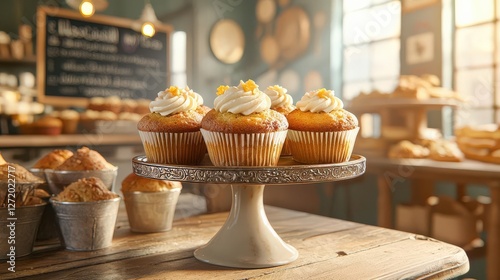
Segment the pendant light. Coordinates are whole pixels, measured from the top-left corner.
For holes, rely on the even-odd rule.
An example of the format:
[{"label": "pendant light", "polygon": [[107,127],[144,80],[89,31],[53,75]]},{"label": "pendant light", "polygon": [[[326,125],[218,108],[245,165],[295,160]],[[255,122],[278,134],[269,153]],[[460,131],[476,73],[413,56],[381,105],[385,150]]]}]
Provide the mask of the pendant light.
[{"label": "pendant light", "polygon": [[82,16],[87,17],[88,17],[92,16],[95,12],[95,8],[93,2],[92,4],[92,0],[83,0],[79,6],[79,10]]},{"label": "pendant light", "polygon": [[155,24],[158,24],[159,22],[157,18],[154,10],[149,0],[146,0],[144,8],[139,19],[135,21],[132,27],[135,30],[141,32],[144,36],[151,37],[156,33],[156,29]]},{"label": "pendant light", "polygon": [[93,15],[96,11],[101,11],[105,10],[108,6],[109,5],[107,0],[65,0],[68,5],[68,6],[74,9],[79,11],[81,15],[85,17],[89,17]]}]

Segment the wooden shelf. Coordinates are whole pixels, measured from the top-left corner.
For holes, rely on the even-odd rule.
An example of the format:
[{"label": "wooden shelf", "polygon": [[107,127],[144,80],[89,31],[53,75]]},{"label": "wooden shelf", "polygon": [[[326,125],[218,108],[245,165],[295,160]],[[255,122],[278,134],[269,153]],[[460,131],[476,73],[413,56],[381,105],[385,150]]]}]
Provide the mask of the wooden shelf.
[{"label": "wooden shelf", "polygon": [[461,102],[453,99],[443,99],[433,98],[429,99],[421,100],[406,98],[366,98],[363,103],[348,104],[347,109],[356,112],[364,111],[369,112],[376,110],[392,108],[417,108],[415,109],[424,108],[430,109],[435,108],[441,108],[446,106],[457,107],[461,105]]},{"label": "wooden shelf", "polygon": [[37,148],[46,147],[77,146],[102,146],[107,145],[111,146],[130,145],[141,145],[141,141],[138,134],[76,134],[72,135],[59,135],[55,136],[51,135],[0,135],[0,148],[20,148],[33,147]]},{"label": "wooden shelf", "polygon": [[26,58],[19,60],[21,59],[7,58],[0,58],[0,63],[5,64],[36,64],[36,57],[34,56],[32,57]]}]

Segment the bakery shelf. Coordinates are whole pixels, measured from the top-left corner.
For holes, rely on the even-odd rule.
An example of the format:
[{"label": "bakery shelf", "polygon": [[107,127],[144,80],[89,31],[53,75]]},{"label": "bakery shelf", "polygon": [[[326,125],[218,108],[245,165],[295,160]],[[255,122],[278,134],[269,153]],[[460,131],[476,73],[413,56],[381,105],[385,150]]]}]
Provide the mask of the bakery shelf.
[{"label": "bakery shelf", "polygon": [[77,146],[92,146],[117,145],[115,146],[124,145],[141,145],[141,141],[138,134],[64,134],[62,135],[0,135],[0,148],[17,148],[46,147]]},{"label": "bakery shelf", "polygon": [[328,164],[301,164],[296,162],[290,157],[281,157],[277,166],[241,166],[223,167],[213,166],[207,156],[200,165],[178,165],[150,163],[145,156],[137,156],[132,159],[133,172],[138,175],[151,178],[195,183],[230,184],[232,191],[232,203],[229,215],[223,226],[212,238],[207,244],[195,250],[194,254],[197,259],[204,262],[221,266],[243,268],[260,268],[278,266],[292,262],[298,258],[298,250],[283,241],[270,224],[264,210],[263,203],[264,185],[310,183],[351,179],[364,174],[366,167],[366,159],[359,155],[352,155],[350,160],[342,163]]}]

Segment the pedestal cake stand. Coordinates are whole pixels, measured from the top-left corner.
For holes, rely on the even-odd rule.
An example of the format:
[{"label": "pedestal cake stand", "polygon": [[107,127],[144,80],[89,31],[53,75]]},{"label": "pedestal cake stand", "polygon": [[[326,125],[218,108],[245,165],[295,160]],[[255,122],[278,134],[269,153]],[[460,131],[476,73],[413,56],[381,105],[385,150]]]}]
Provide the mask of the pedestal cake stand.
[{"label": "pedestal cake stand", "polygon": [[308,165],[296,163],[291,157],[281,157],[277,166],[269,167],[249,167],[245,166],[229,167],[216,167],[211,164],[208,157],[199,165],[174,165],[150,163],[145,156],[134,157],[132,161],[133,170],[137,175],[157,179],[195,183],[231,184],[232,192],[232,206],[228,217],[223,226],[207,244],[195,250],[194,255],[198,260],[217,265],[240,268],[259,268],[283,265],[291,262],[297,259],[298,253],[296,249],[282,240],[269,223],[263,207],[263,195],[265,185],[308,183],[344,180],[357,177],[365,172],[365,157],[358,155],[353,155],[348,162],[332,164],[320,164]]}]

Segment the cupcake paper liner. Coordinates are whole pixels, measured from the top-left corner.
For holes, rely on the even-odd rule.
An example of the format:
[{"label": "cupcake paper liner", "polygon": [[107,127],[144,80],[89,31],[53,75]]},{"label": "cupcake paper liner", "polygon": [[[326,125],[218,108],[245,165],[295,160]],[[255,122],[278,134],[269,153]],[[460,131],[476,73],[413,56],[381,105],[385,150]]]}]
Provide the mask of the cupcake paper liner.
[{"label": "cupcake paper liner", "polygon": [[201,129],[201,132],[205,141],[210,159],[215,166],[273,166],[277,164],[287,133],[287,131],[282,131],[266,133],[237,134],[217,132],[213,132]]},{"label": "cupcake paper liner", "polygon": [[336,163],[348,161],[351,155],[359,128],[360,127],[350,130],[334,132],[317,132],[288,130],[288,139],[293,159],[298,162],[310,164],[317,163]]},{"label": "cupcake paper liner", "polygon": [[206,146],[200,132],[173,133],[159,132],[151,132],[139,131],[139,133],[145,152],[148,162],[168,164],[198,164],[203,158],[206,152]]}]

